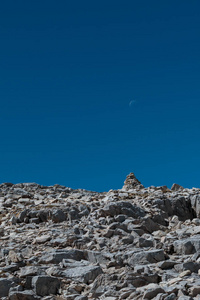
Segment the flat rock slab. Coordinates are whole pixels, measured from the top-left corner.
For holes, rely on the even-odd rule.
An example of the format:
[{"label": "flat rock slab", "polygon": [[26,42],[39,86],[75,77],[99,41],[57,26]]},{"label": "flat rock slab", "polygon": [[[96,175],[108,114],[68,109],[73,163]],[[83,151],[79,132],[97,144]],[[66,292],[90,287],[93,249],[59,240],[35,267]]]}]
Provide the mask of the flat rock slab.
[{"label": "flat rock slab", "polygon": [[41,244],[46,243],[46,242],[51,240],[51,236],[49,235],[43,235],[39,237],[36,237],[34,243],[36,243]]},{"label": "flat rock slab", "polygon": [[79,261],[85,258],[85,252],[80,250],[74,249],[70,249],[68,250],[55,251],[47,253],[46,253],[41,257],[40,262],[41,263],[48,264],[50,263],[57,264],[61,262],[62,262],[63,259],[71,259]]},{"label": "flat rock slab", "polygon": [[167,261],[162,261],[158,263],[158,267],[162,269],[162,270],[171,269],[177,264],[177,262],[169,260],[165,260]]},{"label": "flat rock slab", "polygon": [[166,260],[165,259],[165,255],[163,250],[161,249],[157,250],[153,250],[143,251],[135,253],[132,254],[128,260],[128,264],[131,266],[135,266],[139,264],[144,264],[155,263]]},{"label": "flat rock slab", "polygon": [[101,267],[92,265],[79,264],[77,267],[73,267],[68,269],[67,270],[62,272],[62,276],[76,281],[81,282],[88,284],[93,282],[98,275],[103,273]]},{"label": "flat rock slab", "polygon": [[27,276],[33,276],[37,275],[38,269],[38,267],[32,266],[25,266],[27,267],[22,267],[20,271],[20,278],[23,278]]},{"label": "flat rock slab", "polygon": [[9,300],[38,300],[42,298],[38,296],[36,295],[35,295],[33,291],[26,290],[24,291],[13,291],[9,293]]}]

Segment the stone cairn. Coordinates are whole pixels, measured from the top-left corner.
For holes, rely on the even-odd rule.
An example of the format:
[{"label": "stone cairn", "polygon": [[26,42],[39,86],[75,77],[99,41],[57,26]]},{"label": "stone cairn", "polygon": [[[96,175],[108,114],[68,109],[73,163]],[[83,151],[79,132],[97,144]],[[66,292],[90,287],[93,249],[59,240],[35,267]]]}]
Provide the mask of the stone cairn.
[{"label": "stone cairn", "polygon": [[129,176],[128,174],[124,183],[124,185],[122,189],[126,191],[133,189],[139,188],[140,189],[145,187],[140,183],[140,181],[135,177],[134,173],[130,173]]}]

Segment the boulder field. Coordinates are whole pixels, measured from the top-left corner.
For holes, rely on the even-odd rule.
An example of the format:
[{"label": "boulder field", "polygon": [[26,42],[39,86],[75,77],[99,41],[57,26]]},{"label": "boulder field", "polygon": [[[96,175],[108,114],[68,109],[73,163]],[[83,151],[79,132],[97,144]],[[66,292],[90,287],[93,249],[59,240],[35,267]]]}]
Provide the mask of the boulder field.
[{"label": "boulder field", "polygon": [[44,186],[34,183],[22,183],[18,184],[6,183],[0,184],[0,299],[21,300],[37,300],[41,299],[56,300],[79,300],[100,299],[111,300],[124,299],[185,300],[200,299],[200,188],[186,189],[176,183],[170,188],[165,186],[145,188],[137,179],[133,173],[127,176],[122,189],[99,193],[80,189],[75,190],[61,185]]}]

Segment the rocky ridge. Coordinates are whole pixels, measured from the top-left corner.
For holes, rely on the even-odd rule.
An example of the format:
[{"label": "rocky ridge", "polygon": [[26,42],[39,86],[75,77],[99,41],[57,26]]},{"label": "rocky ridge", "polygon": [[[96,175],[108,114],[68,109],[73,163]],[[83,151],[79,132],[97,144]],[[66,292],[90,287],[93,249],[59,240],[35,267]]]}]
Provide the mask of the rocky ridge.
[{"label": "rocky ridge", "polygon": [[80,189],[75,190],[61,185],[44,186],[34,183],[24,183],[18,184],[4,183],[0,185],[0,218],[1,222],[0,231],[0,299],[21,300],[31,300],[40,299],[59,300],[66,299],[70,300],[105,299],[109,300],[126,299],[185,300],[200,299],[200,188],[187,189],[175,184],[170,189],[165,186],[145,188],[132,173],[127,176],[122,189],[101,193],[93,192]]}]

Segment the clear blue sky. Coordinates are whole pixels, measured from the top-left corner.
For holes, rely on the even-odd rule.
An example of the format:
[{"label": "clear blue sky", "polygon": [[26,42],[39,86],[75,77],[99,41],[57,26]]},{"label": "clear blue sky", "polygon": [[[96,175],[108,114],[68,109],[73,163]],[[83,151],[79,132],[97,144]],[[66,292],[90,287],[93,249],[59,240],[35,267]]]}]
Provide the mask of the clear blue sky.
[{"label": "clear blue sky", "polygon": [[45,0],[39,1],[11,0],[1,2],[0,19],[0,118],[1,134],[0,142],[0,182],[36,182],[44,185],[61,184],[74,188],[82,188],[99,191],[121,188],[127,174],[133,172],[145,186],[171,185],[175,182],[187,187],[200,187],[200,132],[200,0],[172,0],[89,1]]}]

